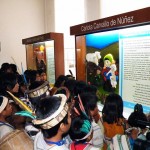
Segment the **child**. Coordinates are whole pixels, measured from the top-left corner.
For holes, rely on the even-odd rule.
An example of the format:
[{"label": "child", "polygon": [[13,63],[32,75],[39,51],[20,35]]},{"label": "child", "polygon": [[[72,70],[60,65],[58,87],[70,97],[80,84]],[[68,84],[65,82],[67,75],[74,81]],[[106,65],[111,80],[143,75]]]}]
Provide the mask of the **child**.
[{"label": "child", "polygon": [[34,145],[34,150],[68,150],[68,146],[67,148],[66,143],[63,139],[64,136],[68,131],[70,127],[71,121],[70,114],[68,111],[68,105],[66,102],[67,99],[65,95],[63,94],[58,94],[53,96],[44,98],[40,101],[39,107],[37,107],[36,113],[37,119],[33,120],[33,122],[35,125],[39,125],[41,129],[41,132],[38,133],[35,138]]},{"label": "child", "polygon": [[94,145],[90,143],[90,141],[92,138],[93,134],[92,125],[90,121],[86,115],[82,115],[82,114],[79,116],[75,117],[72,121],[71,126],[69,132],[70,137],[73,141],[70,145],[70,150],[83,150],[88,149],[88,150],[92,149],[99,150],[99,148],[94,146]]},{"label": "child", "polygon": [[123,116],[123,102],[122,98],[118,94],[112,93],[107,96],[105,102],[102,112],[103,123],[104,129],[104,142],[105,142],[104,146],[104,150],[106,150],[108,145],[110,144],[112,139],[116,134],[120,134],[122,135],[124,134],[125,120]]},{"label": "child", "polygon": [[12,114],[12,108],[10,104],[9,103],[8,98],[4,97],[5,96],[0,96],[0,139],[9,133],[13,131],[14,131],[14,127],[12,126],[8,123],[7,124],[6,118]]},{"label": "child", "polygon": [[130,128],[125,131],[128,133],[129,137],[130,144],[133,149],[133,147],[134,143],[137,138],[139,139],[146,140],[146,133],[148,132],[148,128],[147,128],[145,123],[144,125],[144,122],[148,122],[146,115],[143,112],[143,106],[140,104],[136,104],[134,107],[134,112],[131,113],[128,119],[128,123],[130,127]]},{"label": "child", "polygon": [[[78,109],[80,113],[81,108],[80,110],[80,106],[81,104],[79,103],[83,103],[84,110],[87,115],[90,119],[92,125],[93,135],[93,136],[90,142],[92,144],[96,147],[102,148],[103,146],[103,132],[100,126],[95,122],[94,115],[98,113],[97,102],[98,99],[96,95],[91,93],[82,93],[81,96],[78,96],[78,99],[75,100],[74,109],[74,110]],[[72,117],[75,116],[73,112]],[[79,114],[76,110],[75,113]]]},{"label": "child", "polygon": [[7,117],[7,120],[9,123],[10,124],[16,129],[20,129],[20,130],[25,128],[26,118],[26,117],[18,115],[16,115],[14,114],[20,111],[21,111],[23,110],[19,107],[20,106],[16,104],[16,103],[12,101],[8,103],[11,105],[12,109],[12,113],[10,117]]}]

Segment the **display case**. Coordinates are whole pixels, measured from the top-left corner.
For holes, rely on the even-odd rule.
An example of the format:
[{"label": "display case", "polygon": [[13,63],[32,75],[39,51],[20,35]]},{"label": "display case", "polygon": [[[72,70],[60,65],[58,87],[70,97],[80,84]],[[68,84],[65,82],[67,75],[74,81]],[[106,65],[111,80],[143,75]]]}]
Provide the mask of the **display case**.
[{"label": "display case", "polygon": [[76,79],[85,81],[89,84],[93,85],[97,87],[98,91],[99,98],[101,103],[104,104],[106,96],[111,93],[115,93],[120,94],[124,102],[124,106],[132,112],[136,103],[143,104],[143,112],[150,113],[150,98],[149,94],[150,84],[150,70],[148,74],[150,59],[150,15],[148,15],[150,11],[150,7],[149,7],[117,15],[88,22],[70,27],[70,35],[75,35],[75,43],[76,65]]},{"label": "display case", "polygon": [[52,33],[48,33],[32,37],[24,39],[22,39],[22,44],[24,44],[26,48],[26,57],[27,69],[38,70],[43,70],[46,72],[47,76],[47,80],[52,84],[54,83],[58,76],[64,74],[64,40],[63,33],[54,33],[50,32]]}]

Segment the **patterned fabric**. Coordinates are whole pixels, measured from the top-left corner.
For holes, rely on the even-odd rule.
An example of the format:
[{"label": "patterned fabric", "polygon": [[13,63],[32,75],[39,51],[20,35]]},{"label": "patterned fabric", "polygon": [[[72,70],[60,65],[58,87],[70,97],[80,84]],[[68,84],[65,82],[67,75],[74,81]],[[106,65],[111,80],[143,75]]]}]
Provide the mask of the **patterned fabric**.
[{"label": "patterned fabric", "polygon": [[[62,119],[63,121],[63,119],[66,115],[68,111],[68,104],[66,104],[64,108],[55,118],[51,119],[47,122],[41,125],[40,126],[44,129],[49,129],[53,127],[58,124]],[[33,123],[36,124],[36,120],[33,120]]]},{"label": "patterned fabric", "polygon": [[100,127],[100,126],[93,121],[92,123],[93,131],[93,137],[89,143],[90,143],[96,147],[101,148],[103,147],[103,140],[104,136]]},{"label": "patterned fabric", "polygon": [[115,135],[112,139],[112,142],[111,143],[108,147],[107,150],[132,150],[129,140],[127,135],[120,135],[119,134]]},{"label": "patterned fabric", "polygon": [[47,81],[45,81],[42,85],[35,89],[26,91],[26,94],[28,94],[30,98],[34,98],[39,96],[45,93],[46,93],[46,92],[49,88],[49,82]]}]

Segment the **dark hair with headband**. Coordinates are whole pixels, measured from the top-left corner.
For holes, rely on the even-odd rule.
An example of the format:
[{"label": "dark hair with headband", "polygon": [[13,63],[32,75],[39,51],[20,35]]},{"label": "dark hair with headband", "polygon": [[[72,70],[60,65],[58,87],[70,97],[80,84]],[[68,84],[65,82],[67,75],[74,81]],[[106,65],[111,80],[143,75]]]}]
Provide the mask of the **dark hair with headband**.
[{"label": "dark hair with headband", "polygon": [[77,143],[82,143],[86,141],[87,139],[91,134],[92,128],[90,120],[89,121],[88,117],[83,116],[85,115],[81,115],[76,117],[72,120],[71,126],[69,132],[70,138],[74,141],[79,142]]}]

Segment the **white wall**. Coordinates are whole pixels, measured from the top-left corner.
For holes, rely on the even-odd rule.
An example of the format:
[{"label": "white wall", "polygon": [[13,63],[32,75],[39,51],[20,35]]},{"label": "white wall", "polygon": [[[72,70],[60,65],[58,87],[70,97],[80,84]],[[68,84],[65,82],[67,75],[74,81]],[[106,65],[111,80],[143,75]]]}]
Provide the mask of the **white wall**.
[{"label": "white wall", "polygon": [[70,26],[72,26],[86,22],[106,17],[126,12],[150,6],[150,0],[112,0],[68,0],[0,0],[0,60],[0,66],[4,62],[14,63],[11,57],[14,58],[19,68],[22,61],[24,68],[26,68],[26,56],[25,45],[22,45],[22,39],[30,37],[48,32],[59,32],[64,33],[64,41],[65,51],[73,51],[75,48],[75,40],[74,36],[70,36]]},{"label": "white wall", "polygon": [[[73,26],[82,23],[86,22],[85,21],[85,7],[84,0],[55,0],[55,31],[57,32],[64,33],[64,40],[65,58],[65,74],[70,74],[69,71],[69,69],[72,70],[72,71],[75,76],[75,68],[69,68],[69,61],[74,61],[75,59],[75,40],[74,36],[70,36],[70,26]],[[67,57],[69,56],[69,53],[71,57]],[[75,62],[74,65],[75,67]],[[72,60],[69,60],[70,59]]]},{"label": "white wall", "polygon": [[45,29],[46,33],[51,32],[55,32],[55,0],[45,0]]},{"label": "white wall", "polygon": [[71,26],[86,22],[85,21],[84,4],[84,0],[55,0],[55,31],[58,32],[64,33],[65,40],[64,44],[66,49],[67,48],[71,48],[74,47],[74,37],[72,36],[70,36],[70,26]]},{"label": "white wall", "polygon": [[0,0],[0,40],[1,44],[0,59],[0,65],[4,62],[14,63],[11,57],[13,57],[16,62],[18,67],[20,68],[22,61],[24,69],[26,69],[26,54],[25,45],[22,45],[22,39],[41,34],[45,33],[44,32],[44,26],[45,22],[44,17],[44,0]]},{"label": "white wall", "polygon": [[101,5],[100,4],[100,0],[85,0],[85,9],[86,7],[85,12],[85,18],[86,22],[92,21],[95,20],[100,19],[101,14],[100,13]]},{"label": "white wall", "polygon": [[103,18],[119,14],[135,10],[147,7],[150,7],[150,0],[100,0],[100,8],[101,6],[100,12],[101,18]]}]

